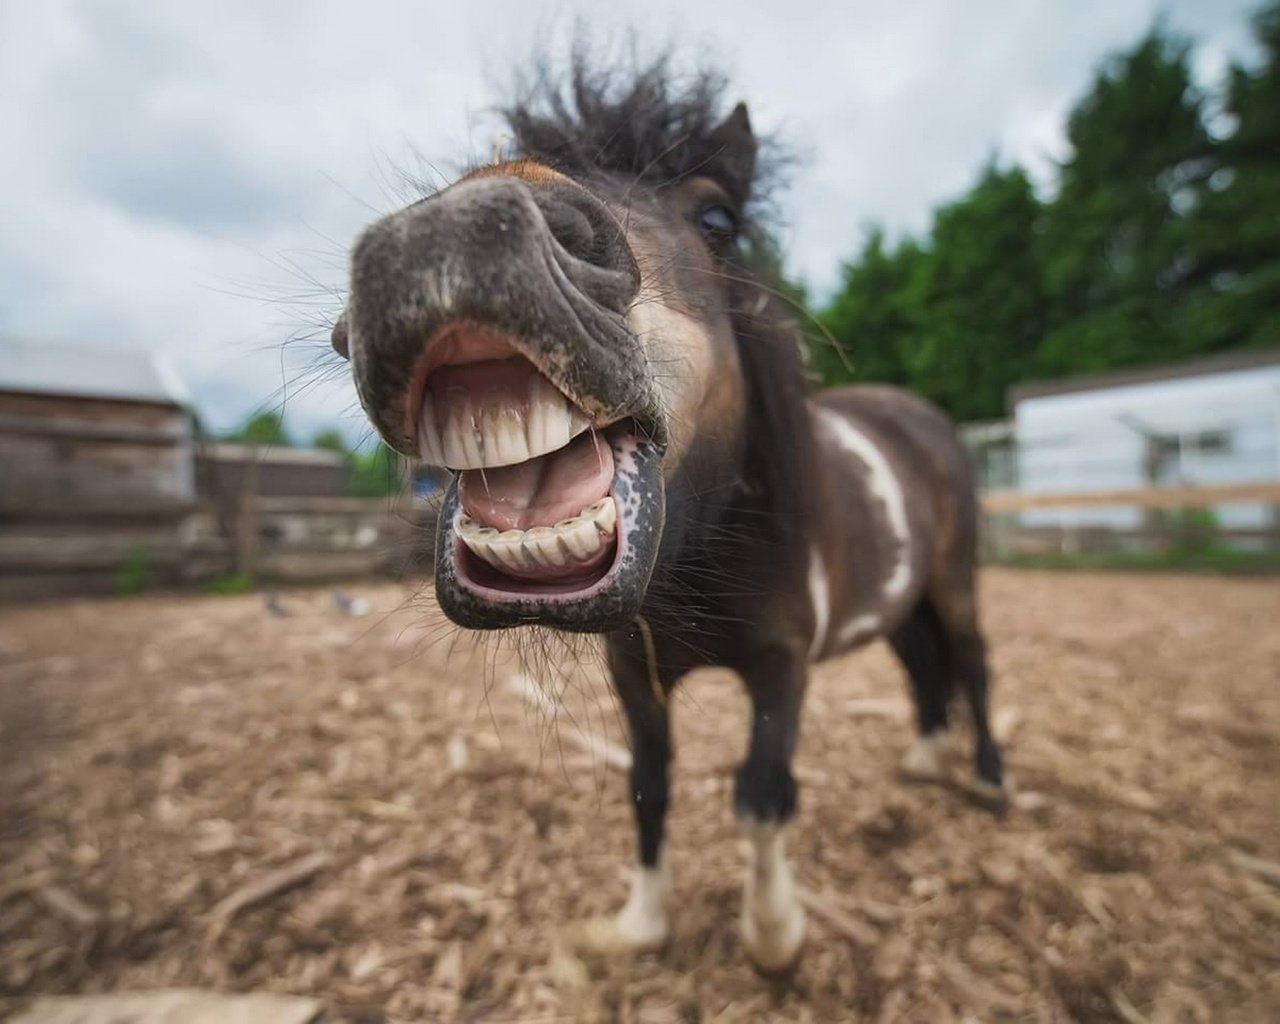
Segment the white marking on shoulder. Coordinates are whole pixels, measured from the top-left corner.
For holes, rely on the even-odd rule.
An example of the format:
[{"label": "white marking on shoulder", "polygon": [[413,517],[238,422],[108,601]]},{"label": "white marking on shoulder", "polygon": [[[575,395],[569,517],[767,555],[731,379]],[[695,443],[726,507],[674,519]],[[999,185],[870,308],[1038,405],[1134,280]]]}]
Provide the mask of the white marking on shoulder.
[{"label": "white marking on shoulder", "polygon": [[869,472],[869,486],[872,493],[884,504],[889,525],[898,543],[897,557],[891,573],[883,586],[885,596],[892,599],[903,595],[911,583],[910,552],[909,548],[910,532],[903,489],[889,462],[876,442],[846,419],[833,410],[819,406],[815,410],[827,424],[842,447],[865,464]]},{"label": "white marking on shoulder", "polygon": [[818,547],[814,546],[811,550],[809,581],[810,596],[814,617],[814,633],[810,649],[810,659],[814,660],[820,655],[825,645],[828,627],[830,610],[829,588],[825,570]]},{"label": "white marking on shoulder", "polygon": [[805,916],[785,854],[784,827],[778,824],[746,821],[745,826],[749,847],[749,862],[746,877],[741,925],[744,943],[749,954],[758,966],[767,971],[777,971],[789,967],[799,954],[805,932]]}]

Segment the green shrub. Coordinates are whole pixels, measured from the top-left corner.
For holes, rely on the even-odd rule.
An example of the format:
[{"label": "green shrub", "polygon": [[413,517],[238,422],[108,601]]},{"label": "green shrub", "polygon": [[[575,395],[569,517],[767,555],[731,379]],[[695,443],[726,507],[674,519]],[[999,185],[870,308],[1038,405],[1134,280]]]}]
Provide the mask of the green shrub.
[{"label": "green shrub", "polygon": [[115,593],[122,596],[131,596],[139,593],[151,583],[152,575],[152,557],[150,549],[145,545],[134,545],[129,548],[124,563],[115,575],[114,582]]},{"label": "green shrub", "polygon": [[204,588],[207,593],[227,595],[243,594],[250,592],[253,588],[253,579],[248,573],[229,573],[216,576],[207,581]]}]

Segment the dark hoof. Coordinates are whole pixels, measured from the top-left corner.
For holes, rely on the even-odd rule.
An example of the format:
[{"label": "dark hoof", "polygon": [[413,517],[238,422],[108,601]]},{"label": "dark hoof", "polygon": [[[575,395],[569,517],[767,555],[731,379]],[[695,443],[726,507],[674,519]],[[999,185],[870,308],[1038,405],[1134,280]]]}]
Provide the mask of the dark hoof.
[{"label": "dark hoof", "polygon": [[983,779],[971,779],[960,784],[961,789],[969,800],[979,807],[1001,816],[1007,813],[1011,804],[1011,798],[1009,790],[1005,785],[992,783]]}]

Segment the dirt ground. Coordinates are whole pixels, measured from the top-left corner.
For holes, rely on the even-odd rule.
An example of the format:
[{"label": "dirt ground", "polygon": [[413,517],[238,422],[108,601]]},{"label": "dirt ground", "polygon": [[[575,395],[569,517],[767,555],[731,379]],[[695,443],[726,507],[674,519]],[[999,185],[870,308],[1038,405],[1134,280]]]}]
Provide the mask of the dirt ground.
[{"label": "dirt ground", "polygon": [[421,594],[393,585],[357,588],[372,610],[359,618],[342,613],[327,590],[285,592],[286,617],[268,614],[261,595],[89,601],[0,610],[0,1016],[40,994],[182,985],[318,995],[334,1020],[911,1021],[985,1020],[1262,1021],[1280,1018],[1280,582],[1182,577],[1058,574],[988,570],[983,594],[995,672],[995,716],[1018,797],[1001,820],[950,788],[900,783],[895,765],[912,737],[903,677],[881,645],[815,670],[796,770],[803,790],[790,851],[811,905],[807,952],[792,979],[766,982],[749,967],[735,933],[743,860],[730,811],[731,773],[746,740],[746,703],[733,677],[715,671],[690,678],[676,704],[678,758],[669,836],[677,896],[673,939],[661,954],[598,960],[576,948],[572,923],[619,907],[633,847],[618,716],[595,667],[569,672],[565,649],[543,647],[556,673],[533,667],[562,700],[522,682],[507,654],[457,636]]}]

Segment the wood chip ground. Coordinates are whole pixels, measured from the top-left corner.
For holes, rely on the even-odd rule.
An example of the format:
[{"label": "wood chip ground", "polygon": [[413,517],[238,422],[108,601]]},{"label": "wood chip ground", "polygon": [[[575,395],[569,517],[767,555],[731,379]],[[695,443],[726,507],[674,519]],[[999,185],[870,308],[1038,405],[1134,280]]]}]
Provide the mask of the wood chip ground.
[{"label": "wood chip ground", "polygon": [[602,962],[573,947],[573,923],[619,907],[634,840],[624,786],[627,746],[590,648],[547,639],[534,646],[522,677],[509,640],[478,645],[443,621],[427,597],[406,586],[354,587],[375,609],[364,618],[342,615],[326,590],[284,592],[285,618],[267,614],[261,597],[166,596],[5,608],[0,614],[0,1016],[27,1011],[38,996],[180,988],[314,996],[334,1022],[625,1020],[629,1022],[830,1021],[1259,1021],[1280,1019],[1280,590],[1273,580],[987,571],[982,589],[995,673],[995,716],[1017,791],[1012,811],[997,819],[956,788],[904,785],[894,771],[912,736],[903,678],[883,646],[820,666],[814,673],[796,768],[803,794],[790,849],[811,912],[806,956],[792,979],[766,982],[749,967],[735,933],[743,861],[730,812],[732,772],[746,738],[746,703],[734,678],[720,671],[693,676],[675,703],[677,759],[669,848],[678,893],[673,939],[662,953]]}]

